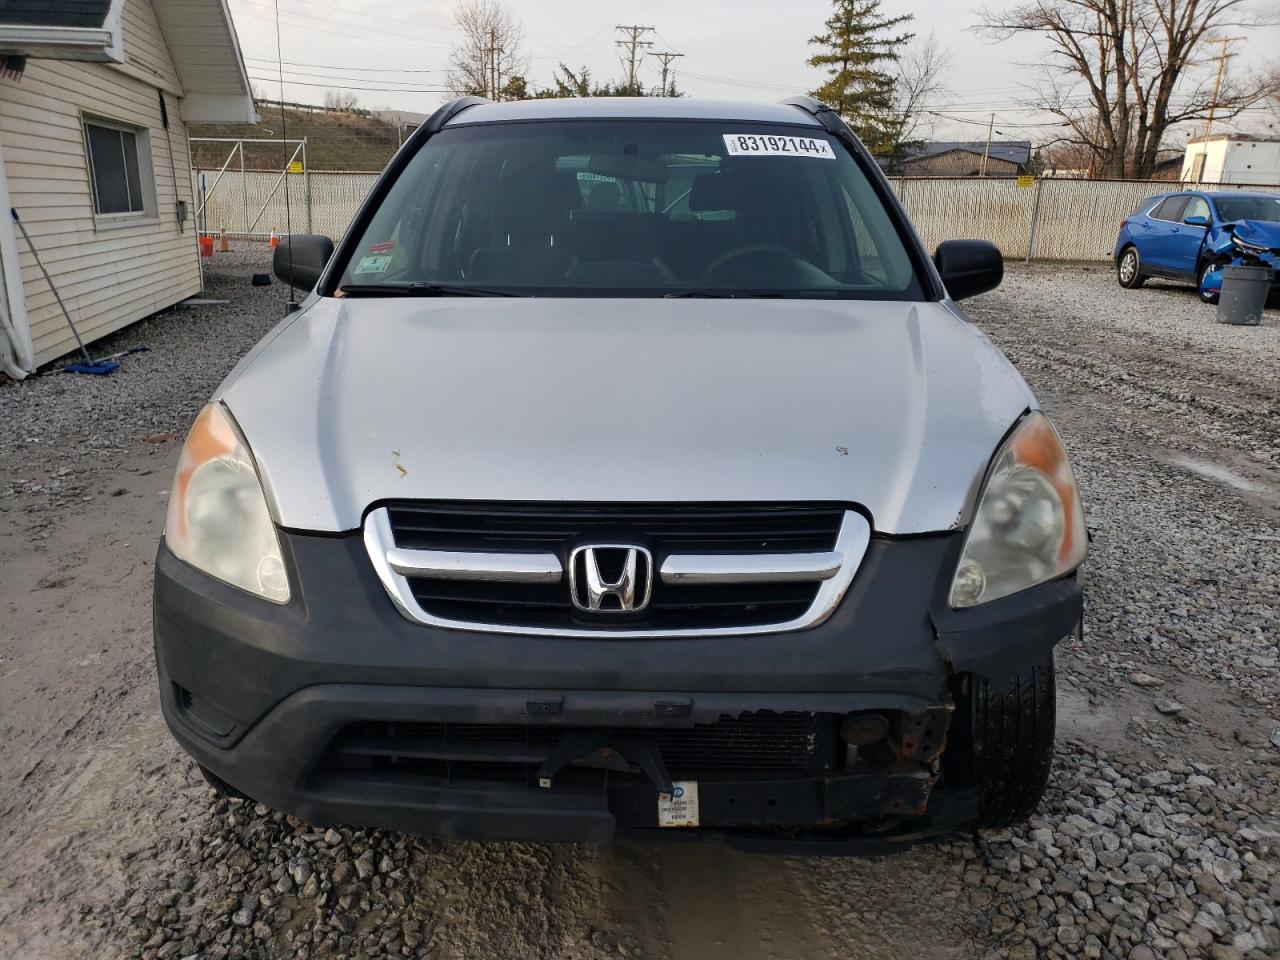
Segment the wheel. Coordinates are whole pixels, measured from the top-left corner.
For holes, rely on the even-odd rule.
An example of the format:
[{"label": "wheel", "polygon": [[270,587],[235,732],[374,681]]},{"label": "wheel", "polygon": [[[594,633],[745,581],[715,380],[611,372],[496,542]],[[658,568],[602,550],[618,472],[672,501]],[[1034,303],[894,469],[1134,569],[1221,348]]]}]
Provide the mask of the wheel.
[{"label": "wheel", "polygon": [[1141,274],[1139,255],[1135,247],[1129,246],[1123,250],[1117,264],[1117,276],[1119,284],[1126,289],[1135,289],[1141,287],[1144,283],[1146,278]]},{"label": "wheel", "polygon": [[1197,291],[1201,301],[1208,304],[1214,304],[1218,303],[1221,289],[1220,284],[1215,288],[1206,290],[1206,283],[1207,275],[1222,264],[1207,261],[1201,265],[1198,274]]},{"label": "wheel", "polygon": [[978,675],[969,674],[956,678],[956,708],[948,747],[943,756],[945,779],[960,787],[981,787],[981,801],[977,827],[1003,827],[1025,820],[1032,814],[1044,794],[1052,765],[1056,719],[1054,664],[1052,654],[996,688]]}]

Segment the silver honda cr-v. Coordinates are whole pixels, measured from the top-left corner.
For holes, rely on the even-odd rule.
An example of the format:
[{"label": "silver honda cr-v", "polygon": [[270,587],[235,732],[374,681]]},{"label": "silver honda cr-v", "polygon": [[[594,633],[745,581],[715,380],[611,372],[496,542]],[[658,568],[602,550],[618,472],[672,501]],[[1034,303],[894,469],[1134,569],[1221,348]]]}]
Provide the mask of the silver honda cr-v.
[{"label": "silver honda cr-v", "polygon": [[702,836],[757,848],[863,853],[970,826],[1025,818],[1042,796],[1054,751],[1054,644],[1078,629],[1087,535],[1075,480],[1062,444],[1023,380],[954,303],[1000,283],[999,251],[983,241],[947,241],[929,258],[870,155],[834,112],[807,98],[771,106],[668,99],[560,100],[491,104],[468,97],[441,108],[398,152],[338,246],[320,236],[290,236],[276,252],[276,274],[311,292],[233,371],[195,422],[181,455],[155,571],[155,642],[165,718],[213,783],[321,825],[337,822],[451,836],[600,841],[629,835]]}]

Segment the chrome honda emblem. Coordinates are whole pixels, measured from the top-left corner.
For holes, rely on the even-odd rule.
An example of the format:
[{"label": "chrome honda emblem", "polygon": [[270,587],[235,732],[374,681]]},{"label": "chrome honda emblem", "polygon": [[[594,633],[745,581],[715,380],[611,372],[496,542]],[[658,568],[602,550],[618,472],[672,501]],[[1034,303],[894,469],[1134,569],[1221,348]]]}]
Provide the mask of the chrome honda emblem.
[{"label": "chrome honda emblem", "polygon": [[577,546],[570,554],[569,571],[572,602],[580,610],[593,613],[633,612],[645,609],[649,603],[653,574],[652,554],[645,547],[617,544]]}]

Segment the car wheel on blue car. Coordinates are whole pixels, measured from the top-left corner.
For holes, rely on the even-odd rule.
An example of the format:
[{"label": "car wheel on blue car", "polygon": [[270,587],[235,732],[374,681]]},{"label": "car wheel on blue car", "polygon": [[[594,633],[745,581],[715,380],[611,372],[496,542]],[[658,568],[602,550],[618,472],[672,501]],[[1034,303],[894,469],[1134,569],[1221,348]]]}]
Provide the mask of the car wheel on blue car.
[{"label": "car wheel on blue car", "polygon": [[1135,289],[1141,287],[1145,281],[1140,269],[1140,260],[1136,247],[1130,246],[1123,251],[1117,263],[1117,276],[1119,284],[1126,289]]},{"label": "car wheel on blue car", "polygon": [[1197,289],[1201,301],[1208,304],[1218,304],[1222,283],[1222,263],[1213,261],[1206,261],[1199,268]]}]

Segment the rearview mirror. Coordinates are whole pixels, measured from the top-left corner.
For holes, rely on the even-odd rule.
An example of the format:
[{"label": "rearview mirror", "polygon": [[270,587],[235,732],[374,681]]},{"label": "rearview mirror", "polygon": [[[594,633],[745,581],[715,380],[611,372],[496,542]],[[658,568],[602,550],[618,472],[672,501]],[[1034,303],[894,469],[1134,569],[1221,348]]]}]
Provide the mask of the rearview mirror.
[{"label": "rearview mirror", "polygon": [[952,240],[939,243],[934,255],[934,262],[952,300],[959,300],[992,290],[1001,283],[1003,276],[1003,258],[998,248],[992,242],[981,240]]},{"label": "rearview mirror", "polygon": [[275,250],[273,260],[273,271],[280,280],[303,290],[310,291],[315,287],[336,246],[330,238],[319,235],[289,235],[281,238]]},{"label": "rearview mirror", "polygon": [[588,166],[588,172],[618,180],[627,180],[658,184],[666,183],[669,175],[667,167],[660,162],[639,157],[624,155],[603,154],[591,156]]},{"label": "rearview mirror", "polygon": [[1208,225],[1208,218],[1203,215],[1188,215],[1183,219],[1184,224],[1204,227]]}]

